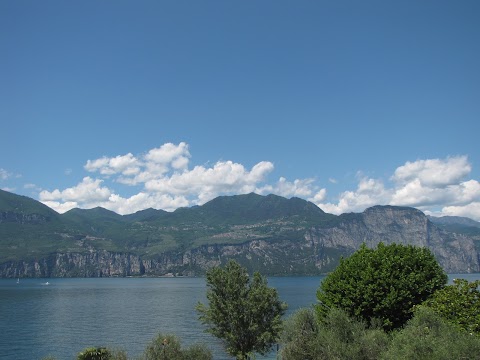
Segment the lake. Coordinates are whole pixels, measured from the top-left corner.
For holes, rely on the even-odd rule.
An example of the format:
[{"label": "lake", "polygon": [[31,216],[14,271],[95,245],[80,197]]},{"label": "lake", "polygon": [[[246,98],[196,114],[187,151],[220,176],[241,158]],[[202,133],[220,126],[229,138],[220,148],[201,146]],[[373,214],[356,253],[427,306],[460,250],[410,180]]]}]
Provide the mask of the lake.
[{"label": "lake", "polygon": [[[104,346],[126,350],[130,358],[141,355],[146,346],[159,332],[176,334],[184,344],[205,343],[213,351],[215,360],[232,359],[223,351],[219,340],[204,332],[204,326],[198,321],[195,306],[199,301],[206,302],[206,287],[204,278],[81,278],[61,279],[20,279],[20,283],[12,279],[0,279],[0,359],[10,359],[25,360],[40,359],[50,355],[59,360],[76,359],[77,353],[89,346]],[[314,304],[316,291],[323,277],[272,277],[268,279],[269,285],[277,289],[282,300],[289,304],[288,314],[301,307],[306,307]],[[465,278],[470,281],[480,279],[480,274],[451,274],[448,278]],[[275,353],[265,358],[275,359]]]}]

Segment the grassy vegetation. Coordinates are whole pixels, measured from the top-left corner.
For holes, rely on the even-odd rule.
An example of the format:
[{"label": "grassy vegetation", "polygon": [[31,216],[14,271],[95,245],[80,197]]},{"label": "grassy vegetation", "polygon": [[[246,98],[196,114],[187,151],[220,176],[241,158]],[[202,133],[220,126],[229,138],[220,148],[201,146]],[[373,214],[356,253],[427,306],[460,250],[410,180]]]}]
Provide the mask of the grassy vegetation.
[{"label": "grassy vegetation", "polygon": [[386,332],[374,322],[370,325],[361,320],[351,317],[342,310],[332,308],[326,315],[323,321],[319,321],[312,309],[300,309],[286,320],[281,341],[281,360],[347,359],[364,360],[442,360],[461,359],[476,360],[480,359],[480,338],[460,329],[449,323],[431,309],[419,307],[410,321],[402,328],[391,333]]}]

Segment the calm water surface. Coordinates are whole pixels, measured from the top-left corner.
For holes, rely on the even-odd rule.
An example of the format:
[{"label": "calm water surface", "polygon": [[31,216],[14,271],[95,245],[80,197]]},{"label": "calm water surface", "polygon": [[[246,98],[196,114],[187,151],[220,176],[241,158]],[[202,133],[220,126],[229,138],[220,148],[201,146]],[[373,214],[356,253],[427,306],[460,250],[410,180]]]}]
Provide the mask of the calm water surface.
[{"label": "calm water surface", "polygon": [[[194,308],[198,301],[205,302],[206,285],[203,278],[102,278],[96,279],[23,279],[17,284],[16,280],[0,279],[0,359],[33,360],[51,355],[60,360],[75,359],[77,353],[89,346],[105,346],[127,350],[130,358],[141,355],[147,344],[160,332],[176,334],[185,345],[201,342],[206,343],[214,353],[214,359],[232,359],[223,352],[220,342],[215,338],[203,332],[204,328],[197,319],[197,314]],[[315,303],[315,293],[323,277],[276,277],[268,279],[269,285],[277,288],[281,299],[289,304],[288,313]],[[451,275],[450,280],[457,277],[465,278],[470,281],[480,278],[480,274]],[[275,353],[266,358],[275,359]]]},{"label": "calm water surface", "polygon": [[[142,353],[149,341],[160,332],[176,334],[186,345],[198,342],[206,343],[213,350],[215,359],[230,359],[222,350],[219,340],[203,332],[204,328],[197,319],[198,316],[194,308],[198,301],[205,302],[206,285],[203,278],[99,278],[93,279],[20,279],[19,283],[11,279],[0,279],[0,359],[40,359],[50,354],[57,359],[75,359],[78,352],[89,346],[105,346],[126,349],[130,358]],[[278,289],[281,299],[289,304],[289,313],[297,308],[315,303],[315,294],[322,277],[296,277],[294,278],[269,278],[269,285]]]}]

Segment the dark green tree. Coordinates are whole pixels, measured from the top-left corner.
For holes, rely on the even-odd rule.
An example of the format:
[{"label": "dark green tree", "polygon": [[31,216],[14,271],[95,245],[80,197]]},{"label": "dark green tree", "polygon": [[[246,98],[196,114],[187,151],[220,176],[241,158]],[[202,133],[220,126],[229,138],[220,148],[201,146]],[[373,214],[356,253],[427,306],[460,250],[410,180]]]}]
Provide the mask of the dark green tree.
[{"label": "dark green tree", "polygon": [[351,256],[345,259],[341,259],[339,266],[331,273],[324,278],[317,293],[319,303],[315,306],[320,320],[330,307],[337,307],[343,309],[351,316],[370,322],[375,319],[381,321],[383,328],[387,331],[401,327],[411,318],[414,305],[420,304],[436,291],[444,287],[447,282],[447,276],[429,249],[406,245],[393,244],[387,245],[380,243],[376,249],[370,249],[364,245]]},{"label": "dark green tree", "polygon": [[280,301],[276,289],[268,287],[266,278],[255,272],[253,277],[249,277],[248,272],[235,261],[231,260],[224,268],[214,267],[206,273],[208,306],[199,302],[196,308],[199,313],[199,319],[208,326],[206,331],[223,340],[227,352],[238,359],[246,359],[254,353],[266,354],[277,340],[282,328],[282,322],[281,318],[285,311],[286,305]]},{"label": "dark green tree", "polygon": [[452,285],[448,285],[442,289],[435,292],[432,297],[427,300],[424,304],[442,316],[448,321],[460,327],[470,333],[480,335],[480,280],[469,282],[464,279],[455,279]]}]

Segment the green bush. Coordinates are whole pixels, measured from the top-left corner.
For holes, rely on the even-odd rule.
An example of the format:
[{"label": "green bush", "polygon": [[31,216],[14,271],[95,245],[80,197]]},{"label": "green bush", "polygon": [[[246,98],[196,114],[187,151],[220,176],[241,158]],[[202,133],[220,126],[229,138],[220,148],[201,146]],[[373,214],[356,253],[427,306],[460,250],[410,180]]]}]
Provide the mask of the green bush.
[{"label": "green bush", "polygon": [[180,340],[175,336],[170,334],[164,335],[160,333],[150,343],[145,350],[144,355],[145,360],[211,360],[212,356],[211,351],[203,345],[194,345],[182,350]]},{"label": "green bush", "polygon": [[[114,350],[103,347],[90,347],[92,348],[87,348],[78,354],[77,360],[127,360],[127,355],[125,351],[121,350]],[[47,358],[46,360],[54,360],[54,358]]]},{"label": "green bush", "polygon": [[476,360],[480,359],[480,339],[470,334],[447,322],[439,315],[432,310],[426,307],[421,306],[416,309],[414,317],[406,324],[404,329],[393,333],[393,339],[388,351],[383,354],[380,360],[444,360],[461,359]]},{"label": "green bush", "polygon": [[379,359],[381,354],[388,349],[389,337],[382,329],[374,328],[368,328],[364,322],[350,318],[345,311],[333,308],[326,313],[322,322],[318,323],[313,311],[309,309],[301,309],[287,319],[282,337],[282,359],[287,360],[345,359],[366,360]]},{"label": "green bush", "polygon": [[283,345],[281,351],[282,359],[297,360],[313,360],[317,358],[316,347],[316,343],[319,330],[318,324],[313,310],[304,308],[296,311],[295,313],[287,318],[284,324],[284,329],[280,341]]},{"label": "green bush", "polygon": [[109,350],[103,347],[92,347],[84,350],[78,354],[77,359],[78,360],[111,360],[111,354]]}]

